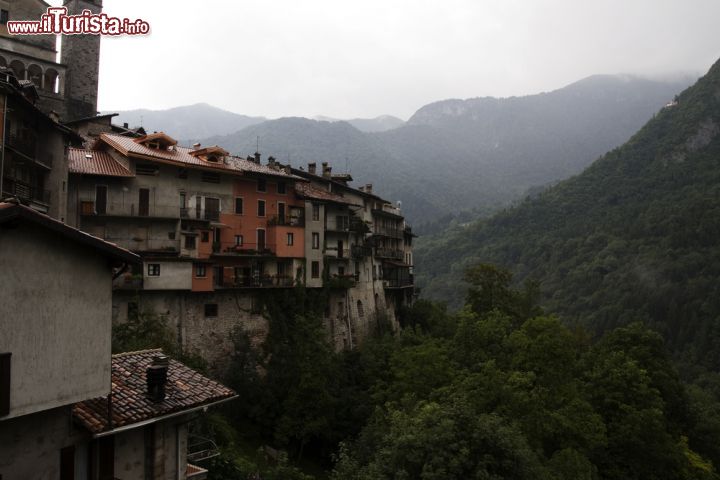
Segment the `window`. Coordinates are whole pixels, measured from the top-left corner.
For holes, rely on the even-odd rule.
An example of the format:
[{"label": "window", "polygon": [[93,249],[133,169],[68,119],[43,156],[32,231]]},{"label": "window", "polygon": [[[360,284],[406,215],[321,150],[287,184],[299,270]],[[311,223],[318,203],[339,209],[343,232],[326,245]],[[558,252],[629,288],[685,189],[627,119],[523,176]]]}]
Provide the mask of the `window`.
[{"label": "window", "polygon": [[235,235],[235,245],[238,246],[242,246],[243,244],[243,236],[241,235]]},{"label": "window", "polygon": [[344,276],[345,274],[345,268],[342,266],[338,266],[338,275],[340,276]]},{"label": "window", "polygon": [[317,204],[313,204],[312,207],[312,220],[315,221],[319,221],[320,219],[320,206]]},{"label": "window", "polygon": [[11,353],[0,353],[0,417],[8,415],[10,410],[10,387],[11,365]]},{"label": "window", "polygon": [[203,172],[201,176],[201,181],[207,183],[212,183],[219,184],[220,182],[220,174],[213,172]]},{"label": "window", "polygon": [[204,315],[206,318],[209,317],[217,317],[218,315],[218,305],[216,304],[205,304],[204,307]]},{"label": "window", "polygon": [[320,270],[319,263],[318,261],[312,261],[311,266],[311,274],[312,278],[319,278],[320,274],[319,275]]},{"label": "window", "polygon": [[0,24],[7,24],[7,23],[9,20],[9,12],[10,11],[2,9],[4,10],[0,10]]},{"label": "window", "polygon": [[243,198],[239,197],[235,197],[235,214],[242,215],[243,213]]},{"label": "window", "polygon": [[294,243],[294,234],[290,232],[288,232],[287,235],[287,244],[288,246],[292,246]]},{"label": "window", "polygon": [[150,276],[160,276],[160,264],[148,264],[147,275]]},{"label": "window", "polygon": [[362,318],[364,315],[364,310],[363,305],[361,300],[358,300],[357,303],[357,309],[359,317]]},{"label": "window", "polygon": [[257,251],[261,251],[265,250],[265,233],[266,233],[264,229],[258,229],[257,232]]},{"label": "window", "polygon": [[185,249],[189,249],[191,250],[196,248],[196,237],[193,235],[189,235],[185,236]]},{"label": "window", "polygon": [[313,232],[312,235],[312,249],[319,249],[320,240],[319,239],[319,233],[317,232]]},{"label": "window", "polygon": [[150,193],[149,189],[145,188],[139,188],[139,201],[138,216],[149,216],[149,199]]},{"label": "window", "polygon": [[183,179],[187,179],[188,177],[188,170],[184,168],[179,168],[178,173],[178,178]]},{"label": "window", "polygon": [[107,206],[107,186],[101,185],[96,185],[95,206],[95,210],[97,215],[102,215],[106,214]]},{"label": "window", "polygon": [[60,449],[60,480],[74,480],[75,476],[75,446],[70,446]]},{"label": "window", "polygon": [[257,216],[260,217],[264,217],[265,215],[265,200],[258,200],[257,209]]},{"label": "window", "polygon": [[209,242],[209,232],[207,231],[201,231],[201,242],[205,243]]},{"label": "window", "polygon": [[277,185],[277,193],[280,194],[286,194],[286,186],[285,182],[278,182]]},{"label": "window", "polygon": [[264,179],[258,179],[257,184],[257,191],[260,192],[265,192],[267,191],[266,180]]},{"label": "window", "polygon": [[159,169],[157,166],[149,164],[136,164],[136,175],[153,176],[158,175]]},{"label": "window", "polygon": [[197,264],[195,267],[195,276],[199,278],[203,278],[206,277],[206,265],[202,264]]}]

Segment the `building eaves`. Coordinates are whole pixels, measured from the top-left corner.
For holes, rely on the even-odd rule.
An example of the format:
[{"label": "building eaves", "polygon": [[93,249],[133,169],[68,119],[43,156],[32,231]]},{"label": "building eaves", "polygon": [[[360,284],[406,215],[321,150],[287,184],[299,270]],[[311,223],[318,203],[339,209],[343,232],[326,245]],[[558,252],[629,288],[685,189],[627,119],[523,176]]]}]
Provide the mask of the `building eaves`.
[{"label": "building eaves", "polygon": [[29,222],[56,233],[68,239],[93,249],[111,259],[125,263],[141,263],[140,257],[133,253],[116,245],[76,229],[23,205],[10,202],[0,202],[0,226],[4,227],[15,222]]}]

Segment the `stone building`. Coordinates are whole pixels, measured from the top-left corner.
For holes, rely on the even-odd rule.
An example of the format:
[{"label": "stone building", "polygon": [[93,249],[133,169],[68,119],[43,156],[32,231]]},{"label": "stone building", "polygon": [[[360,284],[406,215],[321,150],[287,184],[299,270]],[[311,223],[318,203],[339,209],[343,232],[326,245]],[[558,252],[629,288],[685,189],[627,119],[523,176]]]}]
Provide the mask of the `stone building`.
[{"label": "stone building", "polygon": [[0,69],[0,138],[4,139],[0,149],[0,199],[12,197],[37,210],[63,221],[67,210],[67,160],[65,154],[66,145],[80,142],[80,138],[68,128],[58,123],[57,119],[42,112],[37,105],[37,90],[32,84],[20,83],[11,71]]},{"label": "stone building", "polygon": [[[257,345],[265,338],[268,326],[260,307],[259,292],[302,286],[330,290],[325,316],[330,337],[337,348],[351,348],[377,328],[396,328],[395,311],[412,300],[412,278],[405,274],[403,284],[387,282],[386,242],[396,241],[396,269],[404,263],[400,244],[407,229],[399,212],[381,212],[391,204],[366,190],[349,187],[350,176],[331,176],[327,164],[324,177],[281,165],[271,157],[262,165],[259,153],[247,158],[233,156],[218,146],[181,148],[173,138],[161,132],[135,138],[102,132],[91,149],[69,149],[68,223],[140,254],[144,265],[117,280],[114,298],[114,319],[121,322],[139,313],[160,315],[175,329],[181,348],[201,353],[220,369],[232,345],[232,332],[240,326]],[[389,225],[384,216],[393,216],[395,238],[383,240],[384,231],[373,232],[374,223]]]},{"label": "stone building", "polygon": [[[0,0],[0,66],[11,70],[19,81],[28,81],[33,83],[39,95],[38,106],[44,113],[55,112],[62,122],[94,116],[97,112],[97,90],[99,73],[100,35],[68,35],[61,39],[61,58],[58,59],[55,35],[9,35],[7,29],[7,20],[38,20],[50,5],[42,0]],[[102,8],[102,0],[65,0],[63,4],[71,15],[81,13],[84,8],[98,14]]]},{"label": "stone building", "polygon": [[0,203],[0,263],[4,269],[4,286],[0,294],[0,479],[102,480],[115,478],[127,480],[151,478],[172,480],[202,477],[207,471],[189,465],[187,424],[203,409],[235,397],[234,392],[174,361],[168,360],[158,351],[136,352],[111,356],[111,312],[113,275],[140,259],[130,252],[73,228],[24,206],[11,203]]}]

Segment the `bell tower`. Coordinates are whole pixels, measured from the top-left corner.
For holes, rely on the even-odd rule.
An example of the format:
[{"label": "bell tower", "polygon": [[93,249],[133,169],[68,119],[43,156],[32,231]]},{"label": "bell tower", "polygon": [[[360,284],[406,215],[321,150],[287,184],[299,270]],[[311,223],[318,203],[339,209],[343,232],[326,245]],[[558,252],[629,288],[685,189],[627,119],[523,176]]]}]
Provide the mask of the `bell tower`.
[{"label": "bell tower", "polygon": [[[61,46],[61,63],[67,66],[66,76],[64,82],[64,93],[66,109],[63,121],[68,121],[93,116],[97,113],[97,104],[99,69],[100,45],[100,35],[63,35]],[[77,15],[87,9],[96,15],[102,12],[102,0],[65,0],[64,5],[68,10],[68,15]]]}]

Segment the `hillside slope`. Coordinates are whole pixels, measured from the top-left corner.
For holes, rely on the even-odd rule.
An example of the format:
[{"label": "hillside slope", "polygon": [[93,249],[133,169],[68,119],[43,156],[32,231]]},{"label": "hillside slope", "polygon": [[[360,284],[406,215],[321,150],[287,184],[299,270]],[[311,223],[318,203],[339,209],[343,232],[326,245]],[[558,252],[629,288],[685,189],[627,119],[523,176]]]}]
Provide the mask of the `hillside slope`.
[{"label": "hillside slope", "polygon": [[667,336],[677,348],[692,344],[696,354],[702,353],[706,361],[720,360],[720,230],[720,61],[692,87],[680,94],[677,105],[663,109],[623,146],[604,155],[582,173],[515,207],[502,212],[488,221],[457,228],[442,236],[428,239],[416,255],[417,270],[427,296],[457,302],[462,269],[476,262],[501,264],[514,272],[518,281],[530,278],[540,280],[546,306],[570,321],[579,321],[601,331],[637,319],[646,321]]}]

